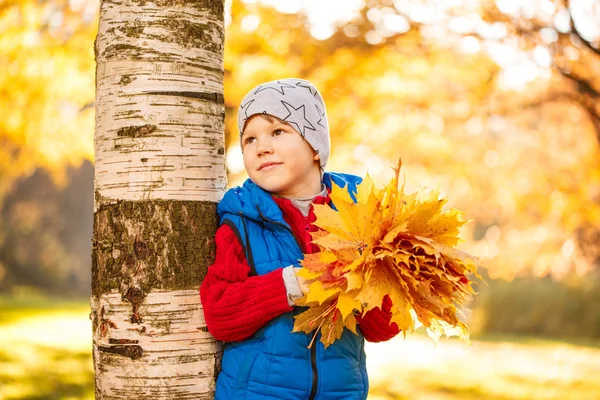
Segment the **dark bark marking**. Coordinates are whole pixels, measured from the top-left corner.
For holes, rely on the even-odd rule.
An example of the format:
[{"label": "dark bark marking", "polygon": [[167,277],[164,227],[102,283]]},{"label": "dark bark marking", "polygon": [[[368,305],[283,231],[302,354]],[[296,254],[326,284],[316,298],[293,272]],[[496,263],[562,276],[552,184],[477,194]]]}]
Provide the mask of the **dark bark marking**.
[{"label": "dark bark marking", "polygon": [[137,258],[141,260],[145,260],[148,250],[148,246],[142,241],[138,241],[137,239],[134,243],[134,252]]},{"label": "dark bark marking", "polygon": [[[106,337],[106,336],[108,332],[109,328],[117,329],[117,325],[112,321],[109,319],[104,318],[105,310],[104,306],[103,305],[100,311],[99,325],[100,337]],[[94,328],[94,332],[96,330],[95,326],[99,323],[98,322],[94,315],[92,315],[92,324]]]},{"label": "dark bark marking", "polygon": [[137,138],[147,136],[153,132],[157,129],[156,125],[148,124],[140,126],[129,126],[120,128],[117,132],[117,136],[122,137],[126,137]]},{"label": "dark bark marking", "polygon": [[123,339],[109,338],[109,344],[115,344],[119,345],[128,344],[138,344],[139,342],[139,340],[131,339]]},{"label": "dark bark marking", "polygon": [[120,80],[119,83],[119,84],[124,86],[129,84],[130,83],[137,78],[133,77],[132,79],[131,77],[127,75],[123,75]]},{"label": "dark bark marking", "polygon": [[[211,15],[216,17],[219,21],[224,18],[224,0],[206,0],[186,2],[185,0],[153,0],[152,3],[158,8],[171,8],[186,5],[195,9],[203,13],[207,12]],[[132,3],[136,3],[140,6],[145,6],[149,0],[136,0]]]},{"label": "dark bark marking", "polygon": [[224,96],[222,93],[210,92],[202,92],[180,91],[154,91],[152,92],[143,92],[146,94],[172,96],[184,97],[193,98],[210,101],[214,102],[218,104],[224,104]]},{"label": "dark bark marking", "polygon": [[118,44],[108,45],[101,54],[101,58],[105,59],[126,58],[139,58],[143,55],[147,55],[147,51],[143,48],[129,44],[119,43]]},{"label": "dark bark marking", "polygon": [[139,308],[145,299],[146,295],[141,289],[134,287],[130,287],[126,293],[123,297],[123,299],[128,300],[132,305],[132,315],[130,319],[131,323],[139,324],[143,322],[143,318],[139,314]]},{"label": "dark bark marking", "polygon": [[99,351],[107,353],[115,354],[130,358],[133,360],[141,358],[143,354],[143,350],[141,346],[137,345],[124,345],[104,346],[100,345],[96,347]]}]

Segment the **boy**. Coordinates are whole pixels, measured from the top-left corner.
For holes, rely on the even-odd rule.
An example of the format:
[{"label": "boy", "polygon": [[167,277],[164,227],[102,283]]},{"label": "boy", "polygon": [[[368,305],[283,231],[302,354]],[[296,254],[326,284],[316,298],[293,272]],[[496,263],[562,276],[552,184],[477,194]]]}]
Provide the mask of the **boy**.
[{"label": "boy", "polygon": [[312,337],[303,333],[293,333],[294,315],[302,311],[293,304],[307,289],[307,284],[294,274],[304,254],[319,251],[311,241],[310,232],[318,229],[312,224],[316,218],[311,204],[330,204],[329,193],[332,181],[348,190],[353,198],[360,178],[350,175],[323,172],[329,157],[329,132],[323,99],[315,87],[306,80],[287,78],[262,84],[254,88],[245,96],[238,110],[238,124],[245,168],[250,177],[242,186],[230,189],[218,206],[221,225],[216,234],[217,257],[201,286],[200,293],[208,329],[215,338],[224,342],[222,368],[217,381],[215,399],[289,399],[300,400],[367,399],[368,381],[365,363],[364,339],[374,342],[388,340],[399,332],[397,325],[390,322],[391,303],[387,297],[381,309],[377,308],[357,318],[359,336],[345,329],[341,338],[326,349],[318,339],[308,348]]}]

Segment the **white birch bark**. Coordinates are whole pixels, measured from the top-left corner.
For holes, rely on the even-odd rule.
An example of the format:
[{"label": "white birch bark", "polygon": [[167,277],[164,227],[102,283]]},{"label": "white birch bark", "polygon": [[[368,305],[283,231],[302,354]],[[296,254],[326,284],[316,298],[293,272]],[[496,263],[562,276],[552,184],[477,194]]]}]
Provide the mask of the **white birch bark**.
[{"label": "white birch bark", "polygon": [[[95,160],[96,174],[95,187],[99,196],[115,199],[137,200],[158,198],[165,199],[219,201],[226,186],[226,172],[223,160],[224,150],[223,62],[224,26],[222,11],[219,19],[209,8],[202,10],[198,3],[173,1],[169,6],[160,5],[166,1],[120,3],[104,0],[101,6],[99,29],[96,43],[97,69]],[[206,7],[214,7],[215,1],[204,1]],[[220,96],[220,102],[201,101]]]},{"label": "white birch bark", "polygon": [[216,227],[216,204],[226,189],[226,174],[224,158],[223,50],[224,44],[223,1],[210,0],[187,2],[178,0],[130,1],[103,0],[101,4],[99,28],[96,43],[96,83],[95,190],[91,314],[93,329],[93,356],[95,368],[96,399],[212,399],[220,358],[220,345],[207,333],[197,288],[214,255],[214,231]]},{"label": "white birch bark", "polygon": [[121,294],[117,291],[92,299],[92,306],[99,314],[98,327],[94,333],[94,364],[96,368],[97,398],[108,399],[138,399],[142,398],[163,399],[213,399],[215,372],[220,361],[220,347],[207,331],[202,311],[198,303],[198,292],[194,290],[156,290],[149,294],[138,312],[144,316],[142,324],[130,322],[131,304],[122,300]]}]

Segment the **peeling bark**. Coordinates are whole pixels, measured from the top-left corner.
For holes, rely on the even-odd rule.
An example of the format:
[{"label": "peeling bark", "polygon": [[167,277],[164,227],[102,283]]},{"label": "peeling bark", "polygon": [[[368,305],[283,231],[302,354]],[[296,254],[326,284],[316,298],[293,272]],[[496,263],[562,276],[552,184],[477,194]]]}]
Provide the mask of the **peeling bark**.
[{"label": "peeling bark", "polygon": [[223,68],[224,28],[222,1],[140,0],[125,3],[114,0],[102,0],[99,27],[95,44],[96,80],[95,187],[91,311],[96,391],[96,399],[212,399],[221,357],[221,346],[207,331],[197,289],[214,257],[214,236],[217,226],[216,203],[225,192]]},{"label": "peeling bark", "polygon": [[100,205],[94,216],[94,228],[92,254],[92,295],[98,296],[115,289],[122,293],[124,298],[134,305],[140,302],[151,289],[185,289],[196,288],[205,276],[208,267],[214,258],[215,252],[214,236],[218,225],[216,214],[216,203],[206,202],[156,200],[150,201],[119,201],[115,203]]}]

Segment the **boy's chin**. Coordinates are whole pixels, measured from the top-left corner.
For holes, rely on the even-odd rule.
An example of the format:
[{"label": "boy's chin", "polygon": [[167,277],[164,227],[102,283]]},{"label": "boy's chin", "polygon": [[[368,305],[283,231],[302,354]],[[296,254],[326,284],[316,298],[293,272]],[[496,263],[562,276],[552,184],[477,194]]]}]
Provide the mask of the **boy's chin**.
[{"label": "boy's chin", "polygon": [[284,187],[280,185],[272,184],[264,184],[257,183],[257,185],[263,189],[271,194],[277,195],[284,191]]},{"label": "boy's chin", "polygon": [[273,193],[273,192],[281,190],[281,185],[280,185],[276,183],[264,181],[266,180],[255,177],[250,176],[251,181],[262,189],[268,192]]},{"label": "boy's chin", "polygon": [[287,197],[286,193],[290,190],[290,186],[284,183],[280,182],[255,182],[259,187],[267,192],[272,195],[283,197]]}]

